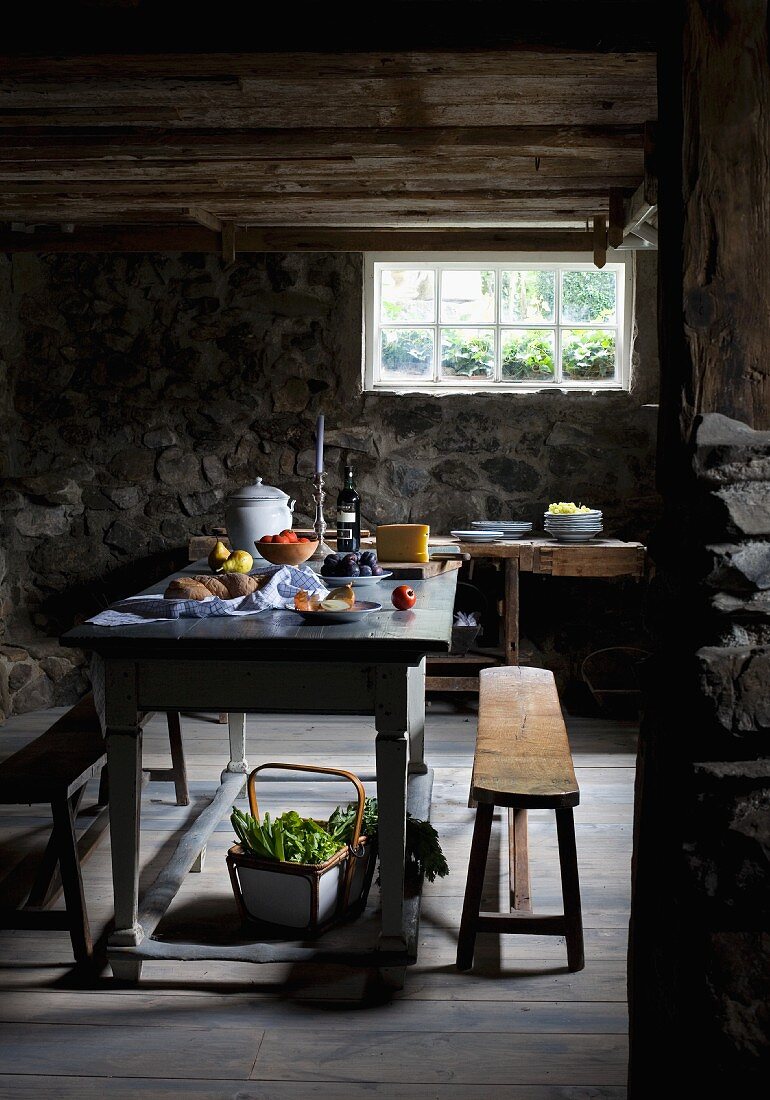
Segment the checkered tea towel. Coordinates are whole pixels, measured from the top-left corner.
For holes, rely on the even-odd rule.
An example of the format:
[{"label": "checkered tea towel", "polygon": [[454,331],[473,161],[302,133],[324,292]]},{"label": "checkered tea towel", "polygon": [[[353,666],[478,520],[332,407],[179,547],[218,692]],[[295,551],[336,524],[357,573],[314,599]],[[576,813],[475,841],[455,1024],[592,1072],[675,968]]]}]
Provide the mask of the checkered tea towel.
[{"label": "checkered tea towel", "polygon": [[270,579],[261,589],[247,596],[229,600],[224,600],[213,596],[201,601],[194,600],[166,599],[161,595],[149,595],[135,596],[118,602],[87,621],[97,626],[118,627],[188,617],[244,616],[272,609],[283,609],[300,589],[312,592],[327,592],[319,577],[311,571],[288,566],[280,566],[270,571]]}]

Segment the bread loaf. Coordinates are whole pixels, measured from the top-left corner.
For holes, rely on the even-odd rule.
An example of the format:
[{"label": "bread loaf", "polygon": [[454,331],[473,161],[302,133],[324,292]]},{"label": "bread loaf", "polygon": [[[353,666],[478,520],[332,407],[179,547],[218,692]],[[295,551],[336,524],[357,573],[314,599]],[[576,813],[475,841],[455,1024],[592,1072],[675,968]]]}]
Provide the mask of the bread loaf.
[{"label": "bread loaf", "polygon": [[211,594],[208,589],[193,578],[189,577],[178,578],[170,582],[164,594],[164,598],[168,599],[199,600],[207,599]]},{"label": "bread loaf", "polygon": [[246,596],[260,589],[268,579],[268,575],[225,574],[220,576],[197,575],[192,577],[181,577],[171,580],[163,596],[168,599],[188,599],[203,600],[213,595],[226,600]]}]

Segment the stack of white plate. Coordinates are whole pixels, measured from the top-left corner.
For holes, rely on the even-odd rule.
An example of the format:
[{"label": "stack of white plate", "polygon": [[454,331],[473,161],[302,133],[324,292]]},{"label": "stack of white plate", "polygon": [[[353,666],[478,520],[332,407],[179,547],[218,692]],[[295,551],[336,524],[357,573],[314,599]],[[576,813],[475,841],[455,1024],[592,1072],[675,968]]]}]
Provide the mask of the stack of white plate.
[{"label": "stack of white plate", "polygon": [[497,530],[502,531],[502,539],[505,541],[519,539],[525,535],[531,533],[533,526],[531,522],[523,521],[492,521],[480,520],[478,521],[472,521],[472,528],[477,532],[482,533],[492,530]]},{"label": "stack of white plate", "polygon": [[544,512],[544,525],[546,533],[557,540],[567,542],[584,542],[589,540],[602,532],[603,528],[602,522],[603,518],[601,510],[590,510],[592,511],[573,514],[559,514]]},{"label": "stack of white plate", "polygon": [[489,543],[503,540],[503,531],[499,528],[479,530],[478,529],[468,530],[452,530],[450,534],[461,542],[476,543]]}]

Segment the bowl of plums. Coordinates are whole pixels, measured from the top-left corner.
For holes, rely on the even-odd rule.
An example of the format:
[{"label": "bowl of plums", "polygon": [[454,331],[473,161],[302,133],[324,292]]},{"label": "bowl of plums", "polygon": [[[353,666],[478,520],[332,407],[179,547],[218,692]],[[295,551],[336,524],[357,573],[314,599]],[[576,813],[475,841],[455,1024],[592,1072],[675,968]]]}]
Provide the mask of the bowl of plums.
[{"label": "bowl of plums", "polygon": [[373,585],[392,576],[391,572],[386,571],[379,565],[376,553],[373,549],[353,552],[338,552],[327,555],[320,570],[320,577],[325,578],[344,578],[346,582],[355,588]]}]

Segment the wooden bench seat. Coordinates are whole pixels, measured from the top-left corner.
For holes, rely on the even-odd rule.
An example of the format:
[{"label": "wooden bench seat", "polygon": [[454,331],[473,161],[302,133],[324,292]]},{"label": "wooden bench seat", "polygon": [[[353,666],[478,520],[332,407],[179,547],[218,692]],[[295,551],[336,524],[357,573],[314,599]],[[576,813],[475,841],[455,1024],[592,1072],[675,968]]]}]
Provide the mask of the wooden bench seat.
[{"label": "wooden bench seat", "polygon": [[[65,929],[69,931],[76,960],[81,961],[91,958],[93,947],[83,889],[81,865],[107,826],[108,789],[106,765],[106,745],[92,695],[88,694],[55,722],[40,736],[0,764],[0,805],[50,804],[53,821],[51,835],[37,869],[32,887],[20,908],[0,908],[0,926],[8,928]],[[167,716],[172,764],[171,768],[143,770],[143,779],[174,782],[178,805],[190,804],[179,715],[170,712]],[[78,840],[76,822],[88,781],[101,772],[102,777],[97,802],[98,813]],[[66,912],[48,908],[62,889],[65,896]],[[10,875],[3,883],[3,894],[9,896]]]},{"label": "wooden bench seat", "polygon": [[[577,970],[584,966],[583,935],[573,809],[579,802],[579,791],[553,674],[548,670],[504,666],[483,670],[480,674],[478,729],[470,796],[476,815],[457,954],[457,968],[464,970],[471,968],[477,932],[562,935],[566,938],[569,970]],[[530,891],[527,825],[528,809],[547,808],[555,810],[564,908],[563,914],[549,916],[532,914]],[[493,817],[495,806],[508,807],[510,913],[481,913],[480,906]]]},{"label": "wooden bench seat", "polygon": [[[87,784],[106,764],[106,749],[99,721],[90,694],[59,719],[42,735],[0,764],[0,803],[8,805],[50,803],[53,821],[51,836],[39,865],[33,885],[25,903],[20,909],[2,909],[0,919],[3,927],[69,930],[76,961],[84,961],[91,957],[93,948],[83,889],[81,861],[92,848],[106,825],[106,806],[79,842],[76,833],[76,819]],[[58,866],[66,907],[64,912],[47,908],[58,892],[55,887]]]}]

